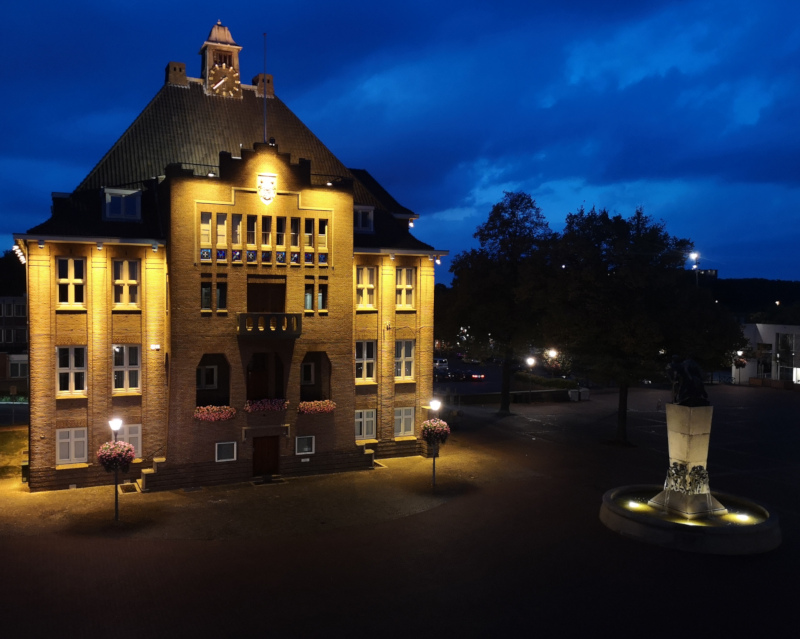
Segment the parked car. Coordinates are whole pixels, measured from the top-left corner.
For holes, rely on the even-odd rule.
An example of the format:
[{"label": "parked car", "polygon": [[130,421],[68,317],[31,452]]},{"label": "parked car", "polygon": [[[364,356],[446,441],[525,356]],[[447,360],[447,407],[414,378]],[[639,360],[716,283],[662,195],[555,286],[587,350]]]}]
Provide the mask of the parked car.
[{"label": "parked car", "polygon": [[441,369],[448,369],[448,362],[447,358],[440,358],[436,357],[434,360],[434,370]]},{"label": "parked car", "polygon": [[485,377],[485,373],[471,370],[463,369],[461,370],[456,370],[452,372],[451,377],[452,381],[484,381]]}]

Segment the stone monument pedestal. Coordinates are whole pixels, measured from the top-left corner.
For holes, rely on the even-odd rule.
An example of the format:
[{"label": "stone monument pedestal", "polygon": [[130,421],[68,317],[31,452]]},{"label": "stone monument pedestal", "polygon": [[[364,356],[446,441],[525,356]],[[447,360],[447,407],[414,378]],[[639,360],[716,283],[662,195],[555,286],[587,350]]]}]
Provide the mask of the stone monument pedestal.
[{"label": "stone monument pedestal", "polygon": [[690,519],[727,514],[727,510],[718,500],[711,495],[706,467],[713,410],[712,406],[698,406],[692,407],[675,404],[666,404],[666,411],[670,463],[663,491],[648,501],[651,506]]}]

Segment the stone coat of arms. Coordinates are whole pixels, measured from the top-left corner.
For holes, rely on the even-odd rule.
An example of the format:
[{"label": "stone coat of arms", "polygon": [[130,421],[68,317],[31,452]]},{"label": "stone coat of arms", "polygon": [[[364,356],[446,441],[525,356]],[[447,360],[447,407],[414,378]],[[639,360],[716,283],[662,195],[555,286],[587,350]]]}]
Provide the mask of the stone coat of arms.
[{"label": "stone coat of arms", "polygon": [[267,206],[272,203],[277,193],[277,174],[266,173],[258,174],[257,191],[262,202]]}]

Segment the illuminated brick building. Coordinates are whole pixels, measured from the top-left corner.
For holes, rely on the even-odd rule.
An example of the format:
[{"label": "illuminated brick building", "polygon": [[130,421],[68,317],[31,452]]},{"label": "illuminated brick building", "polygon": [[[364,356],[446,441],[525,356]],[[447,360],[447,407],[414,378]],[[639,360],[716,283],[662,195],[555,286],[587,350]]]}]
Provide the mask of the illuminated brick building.
[{"label": "illuminated brick building", "polygon": [[271,75],[257,75],[250,86],[239,82],[239,48],[227,28],[217,23],[202,48],[201,78],[187,78],[184,63],[168,63],[165,85],[72,194],[54,194],[51,219],[14,238],[27,259],[30,329],[31,426],[30,435],[30,489],[41,490],[110,483],[94,454],[110,437],[109,418],[122,418],[121,437],[135,445],[138,459],[125,477],[149,490],[248,480],[259,477],[370,468],[374,456],[416,455],[420,450],[419,431],[432,390],[434,263],[441,252],[413,238],[408,228],[417,215],[397,203],[366,171],[347,169],[274,94]]}]

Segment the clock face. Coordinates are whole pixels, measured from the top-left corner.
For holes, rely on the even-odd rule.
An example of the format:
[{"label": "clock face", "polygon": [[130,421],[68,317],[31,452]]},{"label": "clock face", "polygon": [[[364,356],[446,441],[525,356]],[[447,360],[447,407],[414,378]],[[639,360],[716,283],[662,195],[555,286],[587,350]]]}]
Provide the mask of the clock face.
[{"label": "clock face", "polygon": [[209,70],[208,85],[209,91],[217,95],[228,97],[235,97],[240,95],[241,91],[241,85],[238,71],[232,67],[228,67],[224,62],[222,65],[217,64]]}]

